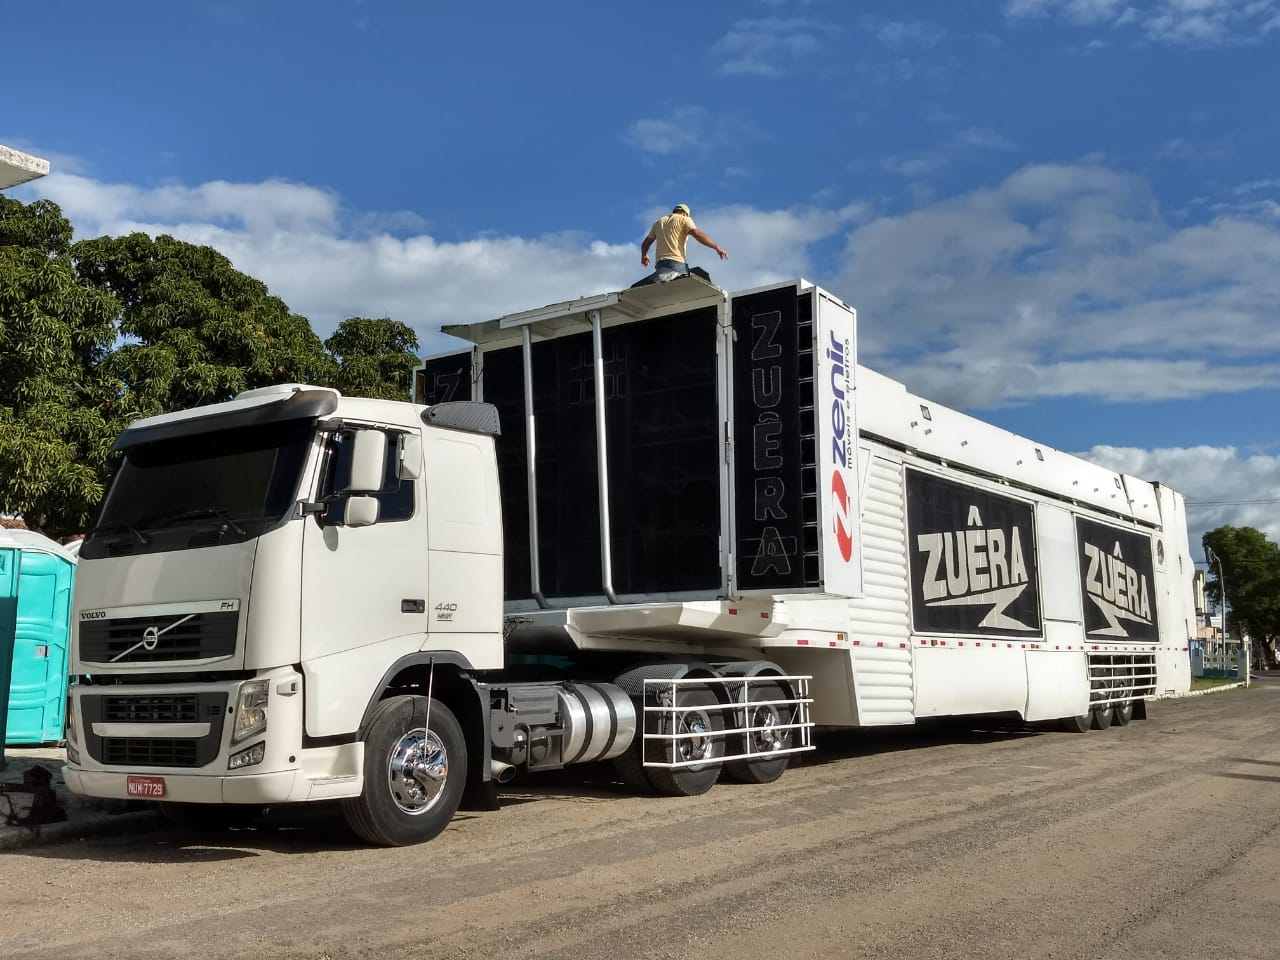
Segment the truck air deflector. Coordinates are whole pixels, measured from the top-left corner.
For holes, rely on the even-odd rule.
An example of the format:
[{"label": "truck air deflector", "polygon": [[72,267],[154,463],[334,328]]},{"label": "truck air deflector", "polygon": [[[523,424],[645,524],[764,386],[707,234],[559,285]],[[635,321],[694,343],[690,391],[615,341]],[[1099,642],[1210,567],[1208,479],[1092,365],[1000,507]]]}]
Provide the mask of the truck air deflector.
[{"label": "truck air deflector", "polygon": [[534,342],[589,330],[591,326],[590,313],[597,312],[603,328],[638,319],[653,319],[676,313],[686,313],[705,307],[715,307],[727,302],[727,293],[715,285],[691,274],[678,277],[670,281],[567,301],[474,324],[455,324],[442,326],[441,331],[488,349],[507,346],[519,346],[522,341],[522,329],[527,328]]},{"label": "truck air deflector", "polygon": [[112,450],[122,450],[143,444],[223,430],[231,430],[301,419],[312,419],[329,415],[337,409],[339,394],[331,389],[299,388],[287,393],[257,393],[224,403],[199,407],[177,414],[159,416],[136,421],[122,433],[113,445]]}]

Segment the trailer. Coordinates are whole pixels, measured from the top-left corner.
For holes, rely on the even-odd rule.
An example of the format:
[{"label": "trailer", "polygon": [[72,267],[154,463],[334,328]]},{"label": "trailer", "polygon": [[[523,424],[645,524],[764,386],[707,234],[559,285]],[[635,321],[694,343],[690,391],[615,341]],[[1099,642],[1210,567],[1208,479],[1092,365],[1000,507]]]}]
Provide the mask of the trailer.
[{"label": "trailer", "polygon": [[202,824],[247,820],[265,805],[338,799],[354,832],[376,845],[419,843],[442,831],[463,799],[491,807],[512,775],[606,762],[630,789],[670,795],[698,795],[724,777],[757,784],[777,780],[820,728],[907,725],[928,717],[998,713],[1081,732],[1143,717],[1148,699],[1188,689],[1193,577],[1181,496],[1166,487],[1107,470],[923,399],[857,363],[855,310],[804,279],[731,294],[693,275],[469,324],[444,328],[472,346],[426,360],[415,373],[413,402],[372,401],[297,383],[246,392],[232,401],[134,422],[114,445],[119,464],[81,553],[74,595],[73,690],[65,781],[80,794],[156,799],[173,818]]}]

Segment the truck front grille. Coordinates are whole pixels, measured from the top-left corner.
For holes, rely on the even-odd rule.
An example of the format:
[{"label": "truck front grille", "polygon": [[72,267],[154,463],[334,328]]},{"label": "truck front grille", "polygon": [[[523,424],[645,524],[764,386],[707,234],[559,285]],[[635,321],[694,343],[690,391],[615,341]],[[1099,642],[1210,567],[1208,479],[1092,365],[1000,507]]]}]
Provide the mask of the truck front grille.
[{"label": "truck front grille", "polygon": [[110,765],[145,767],[159,766],[174,767],[198,767],[197,741],[193,739],[149,738],[124,739],[116,738],[104,738],[102,742],[103,758],[101,762]]},{"label": "truck front grille", "polygon": [[[203,767],[213,762],[218,756],[229,695],[222,691],[198,691],[178,694],[82,694],[79,698],[82,733],[89,756],[101,764],[135,769],[149,767]],[[204,736],[192,737],[163,736],[164,724],[208,723],[208,731]],[[111,737],[94,733],[95,724],[137,724],[139,736],[119,736],[119,727],[111,731]]]},{"label": "truck front grille", "polygon": [[103,720],[109,722],[155,723],[179,723],[194,722],[200,719],[198,711],[198,697],[193,694],[177,695],[113,696],[103,696]]},{"label": "truck front grille", "polygon": [[210,659],[232,655],[235,651],[239,611],[215,611],[190,614],[167,614],[154,616],[119,618],[79,623],[79,653],[82,660],[89,663],[147,663]]}]

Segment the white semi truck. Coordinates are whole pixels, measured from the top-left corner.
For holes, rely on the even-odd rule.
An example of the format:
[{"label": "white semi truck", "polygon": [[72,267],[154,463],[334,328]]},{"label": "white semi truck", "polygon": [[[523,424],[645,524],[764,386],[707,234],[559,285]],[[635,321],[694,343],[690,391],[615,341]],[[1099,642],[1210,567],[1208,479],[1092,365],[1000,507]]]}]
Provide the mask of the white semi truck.
[{"label": "white semi truck", "polygon": [[464,796],[488,805],[510,775],[607,760],[630,788],[673,795],[700,794],[723,776],[754,783],[776,780],[819,728],[907,725],[926,717],[998,713],[1082,732],[1143,716],[1148,698],[1188,689],[1193,574],[1182,497],[1166,487],[1107,470],[910,394],[904,386],[857,364],[854,310],[802,280],[731,295],[697,277],[686,277],[448,329],[472,348],[427,360],[415,375],[415,403],[357,399],[317,386],[285,385],[249,391],[231,401],[134,422],[114,444],[118,461],[97,520],[82,546],[75,590],[67,785],[88,796],[153,799],[178,818],[212,823],[248,819],[265,805],[338,799],[354,832],[376,845],[419,843],[445,828]]}]

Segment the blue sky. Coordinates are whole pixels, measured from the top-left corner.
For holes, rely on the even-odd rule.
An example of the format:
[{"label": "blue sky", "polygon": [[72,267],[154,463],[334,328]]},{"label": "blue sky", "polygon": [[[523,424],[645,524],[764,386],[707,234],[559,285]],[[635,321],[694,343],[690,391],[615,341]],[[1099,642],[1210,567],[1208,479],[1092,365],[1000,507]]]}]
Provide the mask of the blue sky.
[{"label": "blue sky", "polygon": [[327,333],[346,315],[389,315],[416,327],[428,353],[447,347],[437,328],[627,285],[642,275],[637,246],[653,216],[683,201],[731,260],[704,264],[730,290],[803,274],[859,308],[861,360],[928,396],[1049,444],[1182,489],[1192,504],[1192,535],[1225,521],[1280,532],[1280,99],[1280,0],[1038,0],[853,2],[849,0],[709,0],[679,8],[574,2],[465,4],[339,0],[204,3],[21,4],[5,12],[7,90],[0,142],[50,159],[52,174],[12,194],[58,200],[82,237],[141,229],[214,245]]}]

